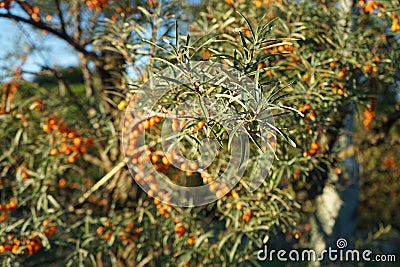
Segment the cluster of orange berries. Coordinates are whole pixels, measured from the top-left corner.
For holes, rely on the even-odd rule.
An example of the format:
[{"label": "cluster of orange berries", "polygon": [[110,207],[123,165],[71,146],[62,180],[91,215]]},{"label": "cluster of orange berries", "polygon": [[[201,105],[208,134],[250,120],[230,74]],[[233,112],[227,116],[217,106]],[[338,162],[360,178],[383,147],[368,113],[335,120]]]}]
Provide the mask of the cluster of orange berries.
[{"label": "cluster of orange berries", "polygon": [[[284,44],[282,45],[276,46],[269,49],[264,49],[264,53],[267,54],[267,53],[271,54],[286,53],[294,53],[294,49],[293,45],[289,44]],[[284,43],[291,42],[288,40],[284,40],[281,42],[286,42]]]},{"label": "cluster of orange berries", "polygon": [[[253,3],[257,8],[260,8],[261,7],[263,3],[268,5],[269,4],[273,3],[275,1],[273,0],[262,0],[264,1],[258,0],[254,0]],[[282,0],[280,0],[279,1],[282,5]]]},{"label": "cluster of orange berries", "polygon": [[[154,201],[154,203],[159,212],[159,214],[165,217],[165,218],[169,218],[171,215],[172,207],[169,205],[165,203],[161,203],[161,201],[153,196],[155,196],[154,192],[150,192],[153,190],[149,190],[148,195],[149,197],[154,197]],[[164,201],[168,201],[169,200],[168,196],[164,196],[163,192],[159,192],[158,195],[159,196],[164,197],[163,199]]]},{"label": "cluster of orange berries", "polygon": [[394,157],[385,157],[383,161],[385,166],[391,171],[396,171],[398,169],[398,165],[397,167]]},{"label": "cluster of orange berries", "polygon": [[380,57],[378,56],[374,56],[373,59],[371,53],[369,56],[372,60],[374,63],[367,65],[363,67],[364,71],[368,74],[372,74],[371,75],[372,78],[376,72],[377,74],[379,71],[379,69],[377,65],[376,67],[376,63],[380,61]]},{"label": "cluster of orange berries", "polygon": [[137,240],[139,236],[140,232],[142,232],[142,228],[136,227],[134,227],[131,225],[120,226],[118,230],[116,226],[109,222],[105,222],[104,227],[103,225],[99,226],[96,230],[96,232],[100,238],[106,240],[106,241],[110,240],[111,237],[113,232],[120,232],[119,238],[123,241],[125,241],[129,242]]},{"label": "cluster of orange berries", "polygon": [[48,133],[57,132],[57,134],[61,134],[61,145],[59,148],[55,148],[51,149],[50,154],[54,156],[60,154],[58,153],[63,153],[68,156],[68,163],[74,163],[77,159],[77,154],[85,154],[87,151],[87,147],[90,147],[94,145],[93,140],[87,138],[83,138],[78,135],[76,130],[68,127],[62,122],[61,117],[57,116],[51,116],[46,119],[45,123],[42,128],[44,132]]},{"label": "cluster of orange berries", "polygon": [[400,16],[396,16],[398,15],[394,12],[392,12],[392,23],[391,28],[392,32],[400,31]]},{"label": "cluster of orange berries", "polygon": [[29,175],[27,171],[27,164],[24,164],[19,167],[17,167],[17,171],[20,170],[21,172],[21,178],[24,179],[28,179],[29,177]]},{"label": "cluster of orange berries", "polygon": [[[0,246],[0,253],[4,253],[8,251],[14,254],[22,254],[31,255],[40,250],[42,246],[42,242],[41,238],[37,235],[33,237],[29,238],[24,238],[26,237],[20,239],[16,238],[11,233],[7,237],[8,241]],[[47,237],[54,235],[57,229],[57,225],[53,224],[47,219],[42,222],[42,228],[41,232]],[[33,232],[30,233],[33,234]]]},{"label": "cluster of orange berries", "polygon": [[[180,169],[173,175],[169,175],[173,180],[178,181],[180,174],[184,173],[188,176],[191,176],[198,168],[197,162],[193,161],[189,163],[184,162],[180,157],[176,157],[176,151],[172,151],[167,155],[165,155],[161,152],[157,152],[155,148],[148,148],[147,146],[145,153],[139,153],[136,146],[137,140],[143,131],[157,125],[161,120],[159,116],[154,116],[136,124],[133,128],[127,135],[127,143],[125,145],[126,149],[125,151],[127,156],[131,158],[129,162],[130,165],[135,166],[141,171],[145,171],[144,163],[150,160],[157,170],[157,171],[166,172],[172,168],[172,160],[175,163],[180,165]],[[144,186],[148,182],[150,185],[149,197],[155,197],[154,191],[157,191],[158,187],[156,183],[153,175],[149,175],[146,177],[142,177],[143,175],[137,172],[134,179]],[[186,126],[186,119],[180,118],[182,119],[173,118],[171,125],[173,131],[177,131]],[[200,121],[193,128],[193,132],[196,132],[204,128],[206,122]],[[133,120],[133,115],[128,115],[125,122],[128,123]],[[178,113],[179,117],[185,115],[185,111],[181,110]],[[128,125],[125,125],[126,129],[128,129]],[[161,199],[164,201],[168,202],[168,200]],[[139,113],[139,117],[143,114]],[[158,127],[155,131],[159,131]]]},{"label": "cluster of orange berries", "polygon": [[[233,191],[231,191],[231,195],[235,201],[235,208],[238,210],[242,210],[243,206],[243,204],[239,199],[239,194],[237,192]],[[226,205],[226,206],[228,209],[232,208],[232,203],[230,202],[229,201]]]},{"label": "cluster of orange berries", "polygon": [[18,206],[14,198],[11,198],[8,203],[4,205],[0,204],[0,222],[1,222],[5,221],[8,217],[9,211],[10,211],[14,210],[18,208]]},{"label": "cluster of orange berries", "polygon": [[343,96],[345,92],[343,88],[341,87],[336,83],[331,83],[332,91],[333,94],[337,94],[341,96]]},{"label": "cluster of orange berries", "polygon": [[[21,79],[22,72],[21,68],[17,68],[17,69],[14,74],[11,81],[9,83],[5,83],[2,87],[2,95],[0,109],[0,114],[4,114],[9,112],[11,110],[13,103],[15,94],[16,94],[19,88],[19,84]],[[26,57],[23,57],[22,60],[23,64],[26,60]]]},{"label": "cluster of orange berries", "polygon": [[[333,94],[344,95],[344,89],[340,87],[335,83],[334,83],[331,84]],[[339,67],[339,71],[337,73],[337,79],[342,80],[343,80],[346,78],[347,74],[346,68],[344,67],[340,68]],[[330,63],[329,61],[329,65],[333,70],[336,69],[336,63],[335,61],[331,61]],[[326,74],[327,74],[327,72],[323,73]]]},{"label": "cluster of orange berries", "polygon": [[[175,218],[174,221],[175,225],[174,229],[178,238],[182,237],[187,233],[186,229],[183,224],[182,224],[178,218]],[[190,245],[194,245],[196,238],[194,235],[189,235],[187,239],[187,243]]]},{"label": "cluster of orange berries", "polygon": [[175,228],[174,229],[176,233],[179,238],[185,235],[187,231],[186,230],[184,226],[179,220],[180,219],[176,218],[174,220],[175,224]]},{"label": "cluster of orange berries", "polygon": [[[182,118],[179,119],[175,118],[173,119],[172,120],[172,129],[173,131],[177,131],[182,129],[186,126],[187,122],[186,119]],[[194,126],[193,131],[194,132],[196,132],[204,128],[205,124],[206,125],[204,121],[200,121]],[[177,112],[178,116],[183,116],[185,115],[185,111],[184,110],[180,110]],[[200,109],[196,109],[195,113],[200,113]]]},{"label": "cluster of orange berries", "polygon": [[306,115],[304,119],[305,122],[314,121],[316,118],[315,113],[312,109],[311,105],[309,104],[307,104],[303,106],[299,108],[298,107],[298,111]]},{"label": "cluster of orange berries", "polygon": [[86,0],[86,4],[88,8],[92,10],[96,10],[97,12],[101,12],[104,8],[108,7],[109,3],[108,4],[109,0]]},{"label": "cluster of orange berries", "polygon": [[[11,234],[9,234],[7,238],[8,240],[9,241],[2,245],[0,245],[0,254],[3,253],[10,252],[14,254],[22,254],[31,255],[40,250],[42,246],[42,242],[40,237],[39,236],[35,236],[31,238],[28,239],[24,238],[20,240],[13,237],[15,236]],[[24,249],[20,248],[22,247],[26,247]]]},{"label": "cluster of orange berries", "polygon": [[[359,6],[363,8],[364,8],[365,13],[370,14],[368,13],[372,13],[376,10],[380,8],[385,9],[387,8],[387,6],[383,4],[379,3],[375,1],[371,1],[366,4],[364,0],[360,0],[359,2]],[[395,32],[400,30],[400,17],[397,16],[396,12],[393,11],[392,14],[392,23],[391,28],[392,32]],[[380,13],[379,11],[378,16],[381,17],[382,15],[381,11]]]},{"label": "cluster of orange berries", "polygon": [[381,8],[385,9],[386,7],[386,6],[382,4],[375,1],[371,1],[366,4],[364,0],[360,0],[359,2],[359,6],[364,8],[364,10],[366,13],[370,13],[374,12],[374,10]]},{"label": "cluster of orange berries", "polygon": [[53,236],[55,233],[57,229],[57,225],[53,223],[51,223],[51,221],[47,219],[45,219],[42,223],[43,227],[42,232],[46,237]]},{"label": "cluster of orange berries", "polygon": [[371,107],[367,107],[364,112],[364,116],[363,125],[365,130],[369,130],[369,128],[372,122],[375,117],[376,113]]},{"label": "cluster of orange berries", "polygon": [[[231,196],[235,201],[235,208],[239,211],[243,209],[243,204],[240,200],[239,194],[235,191],[231,191]],[[253,216],[253,214],[251,210],[249,209],[247,209],[244,213],[242,217],[245,222],[248,223]],[[227,203],[227,207],[228,209],[232,208],[232,203],[230,202]]]},{"label": "cluster of orange berries", "polygon": [[[397,165],[395,161],[394,157],[385,157],[383,161],[383,162],[385,166],[391,173],[395,173],[398,179],[399,178],[400,180],[400,169]],[[396,195],[395,189],[394,188],[391,192],[391,196],[393,199]]]},{"label": "cluster of orange berries", "polygon": [[[40,12],[40,8],[37,6],[33,6],[25,1],[20,1],[19,3],[26,13],[36,22],[40,22],[41,20],[41,18],[39,14]],[[51,20],[51,15],[45,18],[49,21]]]},{"label": "cluster of orange berries", "polygon": [[[214,192],[215,190],[215,194],[217,198],[220,198],[227,194],[230,190],[228,186],[226,184],[222,183],[211,182],[210,184],[209,182],[209,190],[210,192]],[[212,181],[212,179],[209,179],[209,181]]]},{"label": "cluster of orange berries", "polygon": [[148,0],[147,3],[147,5],[151,8],[156,8],[158,5],[158,1],[154,0]]},{"label": "cluster of orange berries", "polygon": [[320,151],[321,147],[318,141],[315,141],[312,145],[311,143],[310,149],[306,152],[304,152],[303,156],[306,157],[311,155],[315,155],[316,153]]}]

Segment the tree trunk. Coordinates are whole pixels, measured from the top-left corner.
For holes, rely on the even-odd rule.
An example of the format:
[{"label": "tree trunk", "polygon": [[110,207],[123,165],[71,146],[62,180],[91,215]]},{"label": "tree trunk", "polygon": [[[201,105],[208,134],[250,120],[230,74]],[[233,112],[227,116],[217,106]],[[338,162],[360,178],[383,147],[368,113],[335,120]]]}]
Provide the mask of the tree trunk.
[{"label": "tree trunk", "polygon": [[[312,226],[311,239],[312,246],[319,256],[321,251],[328,248],[337,249],[336,243],[338,239],[343,238],[349,243],[345,248],[349,248],[350,244],[356,233],[357,219],[357,212],[359,189],[359,167],[353,155],[341,160],[339,166],[342,172],[338,175],[332,171],[327,174],[327,179],[322,194],[316,198],[316,211],[311,221]],[[333,145],[330,150],[335,151],[339,151],[347,148],[352,145],[353,140],[355,113],[355,103],[349,103],[344,106],[345,114],[334,140]],[[338,8],[340,13],[344,18],[337,23],[344,30],[343,35],[346,39],[352,28],[352,20],[346,21],[345,16],[352,12],[354,4],[354,0],[340,0]],[[345,47],[343,56],[346,56],[346,49],[348,52],[349,47]],[[352,86],[348,84],[350,91]],[[311,265],[320,265],[318,263]]]}]

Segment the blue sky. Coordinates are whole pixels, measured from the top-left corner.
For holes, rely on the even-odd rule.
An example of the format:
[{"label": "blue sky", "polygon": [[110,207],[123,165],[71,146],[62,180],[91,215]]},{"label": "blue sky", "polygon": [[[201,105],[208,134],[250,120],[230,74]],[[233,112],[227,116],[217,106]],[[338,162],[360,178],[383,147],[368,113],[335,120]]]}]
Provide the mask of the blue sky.
[{"label": "blue sky", "polygon": [[[41,33],[35,33],[28,25],[21,23],[16,23],[8,19],[0,18],[0,81],[9,79],[8,74],[3,71],[3,66],[14,67],[16,61],[5,60],[4,57],[7,54],[14,54],[26,52],[28,51],[29,42],[34,43],[39,47],[43,47],[43,51],[39,52],[29,53],[27,61],[23,68],[24,71],[33,72],[37,72],[41,70],[41,66],[46,65],[53,67],[57,66],[62,67],[75,66],[79,64],[79,60],[75,51],[65,42],[51,34],[45,35]],[[198,4],[201,0],[186,0],[191,4]],[[24,79],[31,79],[34,77],[28,74],[24,74]],[[26,35],[20,35],[22,28]]]},{"label": "blue sky", "polygon": [[[16,62],[12,60],[5,60],[4,56],[9,53],[22,53],[28,50],[28,43],[33,40],[35,44],[43,48],[43,51],[29,54],[27,61],[23,68],[24,71],[35,72],[40,71],[41,67],[39,66],[48,65],[52,67],[57,66],[66,67],[76,65],[79,63],[78,58],[76,54],[67,43],[50,34],[45,35],[41,33],[37,34],[24,24],[20,23],[16,23],[8,19],[0,18],[0,69],[4,66],[13,67]],[[0,79],[8,79],[4,72],[0,72]],[[24,78],[31,79],[32,75],[24,75]],[[21,28],[28,36],[21,34]]]}]

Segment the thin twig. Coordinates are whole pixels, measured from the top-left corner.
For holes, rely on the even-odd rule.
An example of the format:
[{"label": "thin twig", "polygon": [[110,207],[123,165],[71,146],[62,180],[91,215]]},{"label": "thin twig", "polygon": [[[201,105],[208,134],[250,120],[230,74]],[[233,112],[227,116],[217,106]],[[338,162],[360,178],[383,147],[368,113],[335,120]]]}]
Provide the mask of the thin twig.
[{"label": "thin twig", "polygon": [[86,192],[85,192],[81,198],[79,198],[79,204],[81,204],[86,201],[92,193],[96,191],[102,186],[108,182],[116,173],[126,165],[125,161],[121,161],[109,172],[103,177],[94,185]]}]

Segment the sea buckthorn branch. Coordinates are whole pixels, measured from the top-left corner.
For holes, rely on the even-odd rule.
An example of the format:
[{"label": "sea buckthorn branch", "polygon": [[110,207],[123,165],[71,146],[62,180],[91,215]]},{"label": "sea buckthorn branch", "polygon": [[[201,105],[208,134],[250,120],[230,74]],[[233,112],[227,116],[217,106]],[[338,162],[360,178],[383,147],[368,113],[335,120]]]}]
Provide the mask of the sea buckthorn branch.
[{"label": "sea buckthorn branch", "polygon": [[125,161],[121,161],[109,172],[104,176],[86,192],[80,197],[78,201],[78,205],[80,205],[84,203],[90,196],[90,195],[96,191],[105,184],[119,171],[126,165]]}]

